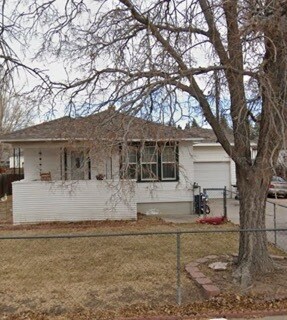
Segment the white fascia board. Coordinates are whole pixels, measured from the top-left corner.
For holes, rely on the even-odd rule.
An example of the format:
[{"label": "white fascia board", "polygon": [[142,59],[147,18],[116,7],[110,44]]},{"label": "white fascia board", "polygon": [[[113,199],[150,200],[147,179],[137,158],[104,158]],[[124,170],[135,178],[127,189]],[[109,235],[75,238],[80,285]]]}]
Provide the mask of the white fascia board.
[{"label": "white fascia board", "polygon": [[143,139],[145,140],[141,139],[127,139],[126,141],[130,142],[134,142],[149,141],[201,141],[205,139],[202,138],[168,138],[164,139]]},{"label": "white fascia board", "polygon": [[187,141],[196,141],[194,142],[200,141],[204,141],[204,138],[184,138],[180,140]]},{"label": "white fascia board", "polygon": [[[2,143],[18,143],[35,142],[42,142],[63,141],[68,141],[68,139],[58,138],[56,139],[24,139],[11,139],[7,140],[3,139],[4,140],[0,139],[1,144]],[[72,139],[75,140],[81,140],[79,139]]]},{"label": "white fascia board", "polygon": [[222,145],[219,143],[207,143],[201,142],[203,143],[194,144],[195,147],[218,147]]},{"label": "white fascia board", "polygon": [[[222,145],[219,143],[213,142],[215,143],[203,143],[205,142],[202,143],[194,144],[195,147],[218,147]],[[257,144],[252,142],[250,145],[252,147],[257,147]],[[231,146],[235,146],[234,145],[233,141],[232,143],[230,143]]]},{"label": "white fascia board", "polygon": [[[3,140],[0,139],[1,144],[2,143],[8,143],[12,144],[15,143],[19,144],[23,144],[31,142],[56,142],[77,141],[93,141],[93,139],[75,138],[70,139],[66,138],[54,138],[52,139],[11,139],[7,140],[3,139]],[[167,138],[165,139],[127,139],[126,141],[134,142],[149,141],[198,141],[202,141],[205,139],[201,138]],[[103,139],[101,140],[106,140],[111,141],[111,139]],[[122,142],[122,139],[117,141]]]}]

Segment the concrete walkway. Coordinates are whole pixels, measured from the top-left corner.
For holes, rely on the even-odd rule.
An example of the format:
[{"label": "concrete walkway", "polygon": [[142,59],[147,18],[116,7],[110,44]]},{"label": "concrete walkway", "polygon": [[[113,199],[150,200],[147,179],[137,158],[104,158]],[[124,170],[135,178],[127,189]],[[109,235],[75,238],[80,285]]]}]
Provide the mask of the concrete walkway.
[{"label": "concrete walkway", "polygon": [[[276,229],[280,228],[283,229],[287,228],[287,199],[269,199],[266,208],[266,228],[271,229]],[[167,222],[179,224],[188,223],[193,223],[197,221],[200,217],[194,214],[176,214],[160,214],[159,217],[163,218]],[[277,247],[287,252],[287,231],[279,231],[275,232],[271,231],[267,234],[269,242],[276,244]],[[236,225],[239,225],[239,201],[234,199],[227,199],[227,219]],[[212,212],[207,216],[212,217],[223,216],[224,212],[223,203],[223,199],[210,199],[208,203]],[[275,203],[277,204],[275,207]]]},{"label": "concrete walkway", "polygon": [[[187,223],[193,223],[197,221],[198,219],[203,217],[204,216],[199,216],[195,214],[180,214],[176,213],[172,214],[166,214],[162,213],[158,216],[168,222],[180,224]],[[208,203],[211,209],[211,213],[208,216],[212,217],[217,216],[223,216],[224,212],[223,203],[223,199],[210,199]],[[228,219],[235,223],[239,223],[239,204],[237,200],[231,199],[230,200],[230,204],[228,201],[228,213],[230,213],[230,218],[228,215]]]},{"label": "concrete walkway", "polygon": [[[287,228],[287,208],[280,206],[281,204],[287,205],[287,199],[277,200],[268,199],[269,201],[266,208],[266,227],[272,229],[276,226],[278,228]],[[163,218],[165,221],[175,223],[190,223],[194,222],[199,219],[199,216],[194,214],[179,214],[176,213],[172,214],[160,214],[159,217]],[[237,225],[239,225],[239,201],[234,199],[227,199],[227,218],[232,222]],[[207,216],[223,216],[224,212],[222,199],[209,199],[209,205],[211,209],[211,213]],[[270,201],[278,201],[275,212],[276,216],[276,221],[274,225],[274,204]]]},{"label": "concrete walkway", "polygon": [[193,223],[197,221],[199,217],[200,216],[193,214],[173,214],[175,215],[169,214],[160,214],[159,217],[163,219],[165,221],[169,223],[183,224],[188,223]]}]

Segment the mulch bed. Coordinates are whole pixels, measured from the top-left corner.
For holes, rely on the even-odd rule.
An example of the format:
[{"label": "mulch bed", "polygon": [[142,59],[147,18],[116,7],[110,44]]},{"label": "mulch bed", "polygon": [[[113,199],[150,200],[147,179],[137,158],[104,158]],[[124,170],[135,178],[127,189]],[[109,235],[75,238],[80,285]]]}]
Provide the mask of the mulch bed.
[{"label": "mulch bed", "polygon": [[11,230],[40,230],[63,229],[84,229],[82,230],[93,228],[97,229],[100,228],[113,228],[118,229],[122,227],[135,227],[133,226],[142,227],[147,227],[155,225],[172,225],[172,223],[168,223],[159,217],[152,217],[139,213],[137,215],[137,220],[113,220],[91,221],[63,222],[45,222],[41,223],[29,224],[14,225],[10,222],[9,224],[0,222],[0,230],[8,231]]}]

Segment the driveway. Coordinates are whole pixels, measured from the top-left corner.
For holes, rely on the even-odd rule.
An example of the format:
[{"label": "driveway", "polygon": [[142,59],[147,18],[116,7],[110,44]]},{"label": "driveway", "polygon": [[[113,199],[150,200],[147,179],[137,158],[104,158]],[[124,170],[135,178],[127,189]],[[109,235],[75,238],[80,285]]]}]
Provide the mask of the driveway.
[{"label": "driveway", "polygon": [[[287,228],[287,199],[272,199],[268,198],[268,201],[266,207],[266,228],[272,228],[276,227],[279,228]],[[239,201],[234,199],[227,199],[227,216],[230,221],[236,224],[239,224]],[[212,199],[208,202],[211,208],[211,215],[216,216],[223,214],[223,201],[220,199]],[[276,222],[274,221],[274,217],[276,218]]]},{"label": "driveway", "polygon": [[[274,199],[268,198],[266,209],[266,229],[287,229],[287,199]],[[274,243],[283,250],[287,252],[287,231],[279,231],[275,232],[271,231],[268,234],[268,238],[270,242]],[[227,199],[227,218],[232,222],[239,225],[239,201],[234,199]],[[215,216],[222,215],[223,213],[223,201],[218,199],[214,200],[210,200],[211,214]]]}]

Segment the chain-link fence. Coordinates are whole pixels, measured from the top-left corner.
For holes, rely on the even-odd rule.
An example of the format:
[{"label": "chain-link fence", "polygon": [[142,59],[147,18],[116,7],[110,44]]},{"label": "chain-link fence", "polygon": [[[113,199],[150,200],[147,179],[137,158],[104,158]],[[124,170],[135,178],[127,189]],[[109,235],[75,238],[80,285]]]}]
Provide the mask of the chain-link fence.
[{"label": "chain-link fence", "polygon": [[[1,262],[0,267],[0,314],[21,312],[31,310],[51,315],[60,315],[81,310],[95,311],[100,310],[113,310],[133,305],[141,305],[158,306],[184,304],[205,299],[204,292],[185,270],[186,266],[193,265],[199,268],[223,292],[234,292],[238,289],[232,281],[232,269],[236,268],[233,263],[238,249],[239,229],[224,230],[220,229],[213,230],[206,226],[201,226],[201,230],[170,232],[155,232],[119,234],[75,234],[53,235],[53,231],[47,229],[46,234],[39,236],[30,235],[18,236],[0,236],[0,242]],[[211,263],[218,262],[227,263],[227,270],[223,271],[220,275],[207,266]],[[284,256],[284,253],[270,244],[269,246],[270,254]],[[243,231],[251,234],[264,232],[260,230]],[[287,229],[277,229],[277,232],[286,232]],[[265,232],[270,234],[275,233],[272,229]],[[287,275],[282,275],[286,278],[279,280],[287,282]],[[281,288],[287,294],[286,287]]]},{"label": "chain-link fence", "polygon": [[[287,205],[286,205],[282,203],[279,202],[284,202],[287,204],[287,201],[282,199],[268,199],[266,205],[266,223],[267,227],[270,227],[276,229],[283,229],[287,228]],[[286,240],[287,234],[284,230],[282,231],[274,231],[272,238],[270,236],[270,241],[271,241],[277,246],[287,252],[287,245]]]},{"label": "chain-link fence", "polygon": [[[268,198],[266,204],[266,228],[274,229],[274,232],[269,232],[268,236],[269,241],[277,246],[287,252],[287,244],[286,237],[287,235],[285,231],[279,231],[276,229],[283,229],[287,228],[287,199],[276,199]],[[236,191],[226,190],[226,200],[224,201],[226,204],[226,210],[227,218],[232,222],[239,225],[239,202],[237,197],[238,195]],[[221,201],[217,199],[218,203],[215,203],[213,207],[216,210],[212,210],[212,205],[211,210],[215,213],[220,212],[219,208],[221,207]]]}]

